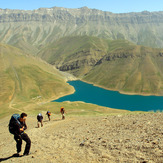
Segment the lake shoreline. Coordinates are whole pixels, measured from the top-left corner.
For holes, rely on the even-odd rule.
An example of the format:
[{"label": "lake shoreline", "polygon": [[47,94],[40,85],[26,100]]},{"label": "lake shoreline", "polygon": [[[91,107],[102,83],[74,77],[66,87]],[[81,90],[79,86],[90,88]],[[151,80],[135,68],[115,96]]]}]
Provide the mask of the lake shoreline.
[{"label": "lake shoreline", "polygon": [[[106,87],[98,85],[99,84],[95,84],[91,82],[86,81],[82,79],[77,79],[79,80],[89,84],[92,84],[94,86],[105,89],[106,90],[119,92],[120,94],[129,95],[134,95],[147,96],[160,96],[161,98],[161,95],[155,94],[146,94],[140,93],[136,93],[132,92],[134,93],[129,92],[119,91],[115,89],[106,88]],[[163,95],[162,94],[162,96],[163,96]]]},{"label": "lake shoreline", "polygon": [[104,88],[88,82],[86,82],[83,80],[73,80],[67,82],[74,87],[76,91],[75,90],[76,93],[71,94],[67,95],[55,100],[52,101],[55,102],[60,102],[69,101],[73,102],[78,101],[82,101],[86,103],[95,104],[100,106],[118,109],[133,111],[155,111],[161,111],[162,113],[163,108],[162,104],[163,96],[146,95],[130,94],[123,94],[118,91],[106,89]]}]

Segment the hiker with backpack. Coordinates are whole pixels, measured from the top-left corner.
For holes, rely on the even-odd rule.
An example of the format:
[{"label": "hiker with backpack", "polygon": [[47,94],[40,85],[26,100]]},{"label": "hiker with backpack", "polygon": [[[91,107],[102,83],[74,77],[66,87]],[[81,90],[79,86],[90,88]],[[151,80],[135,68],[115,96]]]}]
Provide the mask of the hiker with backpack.
[{"label": "hiker with backpack", "polygon": [[23,155],[29,155],[29,153],[31,145],[31,141],[27,134],[23,131],[27,129],[27,126],[25,120],[26,122],[27,114],[25,113],[20,114],[22,115],[17,114],[13,114],[10,120],[9,125],[9,129],[10,133],[14,135],[14,138],[16,142],[17,153],[15,154],[18,158],[20,155],[22,145],[22,141],[23,139],[26,143],[25,149]]},{"label": "hiker with backpack", "polygon": [[41,123],[41,127],[43,127],[43,117],[41,113],[40,112],[37,116],[37,121],[38,127],[39,129],[39,123]]},{"label": "hiker with backpack", "polygon": [[48,116],[49,122],[50,120],[51,112],[49,111],[47,111],[46,115]]}]

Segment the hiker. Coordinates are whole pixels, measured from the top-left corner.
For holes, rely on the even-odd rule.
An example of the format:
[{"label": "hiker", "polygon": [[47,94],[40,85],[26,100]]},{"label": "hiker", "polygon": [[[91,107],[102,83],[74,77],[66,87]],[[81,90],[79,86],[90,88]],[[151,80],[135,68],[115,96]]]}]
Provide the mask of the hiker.
[{"label": "hiker", "polygon": [[41,113],[40,112],[37,116],[37,121],[38,119],[37,125],[38,123],[38,129],[39,127],[39,123],[41,123],[41,127],[43,127],[43,117]]},{"label": "hiker", "polygon": [[26,143],[25,149],[23,155],[26,156],[24,155],[29,155],[29,153],[31,145],[31,141],[27,134],[23,131],[27,129],[27,126],[25,120],[26,122],[27,114],[25,113],[20,114],[22,115],[17,114],[13,114],[10,120],[9,126],[9,130],[14,136],[14,138],[16,142],[17,153],[14,155],[17,157],[21,156],[20,155],[22,144],[22,140],[24,140]]},{"label": "hiker", "polygon": [[47,111],[46,115],[48,116],[49,122],[50,120],[51,112],[49,111]]},{"label": "hiker", "polygon": [[60,111],[62,116],[62,120],[66,119],[65,118],[65,111],[64,107],[61,107]]}]

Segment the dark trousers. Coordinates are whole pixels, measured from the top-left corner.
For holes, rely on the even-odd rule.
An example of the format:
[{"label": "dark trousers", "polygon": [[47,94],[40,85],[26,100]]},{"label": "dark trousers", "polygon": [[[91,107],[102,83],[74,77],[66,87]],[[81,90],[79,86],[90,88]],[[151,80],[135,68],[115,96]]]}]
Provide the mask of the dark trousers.
[{"label": "dark trousers", "polygon": [[14,138],[17,144],[16,145],[18,154],[21,150],[22,145],[22,141],[23,139],[26,143],[26,146],[24,152],[24,154],[29,154],[30,149],[31,145],[31,141],[27,134],[26,133],[22,133],[19,137],[19,135],[14,135]]},{"label": "dark trousers", "polygon": [[48,115],[48,118],[50,122],[50,115]]}]

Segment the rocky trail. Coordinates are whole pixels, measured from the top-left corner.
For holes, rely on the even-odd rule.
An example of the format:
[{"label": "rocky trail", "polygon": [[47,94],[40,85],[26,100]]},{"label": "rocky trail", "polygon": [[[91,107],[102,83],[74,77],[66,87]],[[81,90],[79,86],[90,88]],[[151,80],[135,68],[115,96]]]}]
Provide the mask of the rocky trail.
[{"label": "rocky trail", "polygon": [[[65,120],[61,120],[61,115],[52,115],[50,122],[44,117],[44,127],[36,128],[37,124],[36,117],[28,114],[27,121],[28,128],[26,132],[32,140],[31,149],[31,153],[29,156],[19,157],[11,157],[16,151],[16,145],[12,135],[8,131],[8,127],[7,127],[10,116],[0,120],[0,162],[29,162],[50,163],[54,162],[71,163],[81,162],[86,163],[91,162],[125,162],[129,163],[138,162],[160,163],[163,162],[163,113],[151,113],[147,114],[138,114],[122,115],[90,117],[67,116]],[[23,141],[22,152],[23,154],[25,143]]]}]

